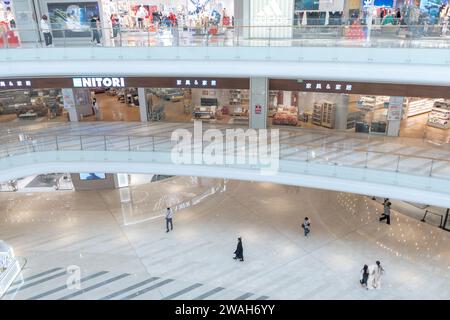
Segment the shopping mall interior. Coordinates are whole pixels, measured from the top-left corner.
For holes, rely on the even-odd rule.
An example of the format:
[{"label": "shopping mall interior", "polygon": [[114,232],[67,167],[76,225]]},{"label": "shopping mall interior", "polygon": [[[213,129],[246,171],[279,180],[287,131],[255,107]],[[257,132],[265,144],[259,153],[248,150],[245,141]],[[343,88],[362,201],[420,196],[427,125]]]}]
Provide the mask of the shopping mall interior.
[{"label": "shopping mall interior", "polygon": [[450,63],[450,0],[43,0],[1,0],[0,9],[0,300],[242,300],[385,300],[450,300]]}]

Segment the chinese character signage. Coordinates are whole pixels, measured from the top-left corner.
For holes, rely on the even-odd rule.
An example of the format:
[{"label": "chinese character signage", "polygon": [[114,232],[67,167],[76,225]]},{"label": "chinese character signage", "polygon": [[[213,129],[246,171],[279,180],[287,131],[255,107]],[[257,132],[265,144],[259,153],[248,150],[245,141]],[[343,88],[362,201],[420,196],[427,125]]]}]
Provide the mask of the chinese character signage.
[{"label": "chinese character signage", "polygon": [[31,88],[32,86],[32,81],[28,79],[15,79],[1,80],[0,78],[0,90],[3,89],[17,89],[24,88],[22,89]]},{"label": "chinese character signage", "polygon": [[303,91],[319,92],[342,93],[351,93],[353,89],[353,85],[349,83],[344,82],[340,82],[330,81],[329,82],[325,81],[304,81],[303,84]]},{"label": "chinese character signage", "polygon": [[177,79],[176,82],[176,87],[181,87],[206,88],[212,88],[217,87],[217,80],[207,80],[199,78],[195,78],[197,79]]}]

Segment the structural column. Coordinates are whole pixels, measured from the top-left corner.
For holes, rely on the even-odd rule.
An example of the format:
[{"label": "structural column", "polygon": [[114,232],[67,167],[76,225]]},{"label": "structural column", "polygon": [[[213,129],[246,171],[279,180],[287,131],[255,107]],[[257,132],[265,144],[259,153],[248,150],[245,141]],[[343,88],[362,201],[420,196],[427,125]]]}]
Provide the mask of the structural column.
[{"label": "structural column", "polygon": [[269,91],[268,84],[268,78],[262,77],[252,77],[250,80],[250,90],[249,127],[255,129],[263,129],[267,127],[268,96]]},{"label": "structural column", "polygon": [[64,108],[68,111],[69,117],[69,121],[74,122],[78,122],[80,117],[76,107],[74,93],[73,89],[69,88],[63,88],[62,91],[63,100]]},{"label": "structural column", "polygon": [[148,103],[146,97],[146,92],[145,88],[138,88],[139,110],[140,108],[140,118],[141,122],[148,122]]},{"label": "structural column", "polygon": [[387,117],[387,136],[399,136],[400,132],[401,121],[403,114],[403,105],[404,97],[399,97],[391,96],[389,102],[388,112]]}]

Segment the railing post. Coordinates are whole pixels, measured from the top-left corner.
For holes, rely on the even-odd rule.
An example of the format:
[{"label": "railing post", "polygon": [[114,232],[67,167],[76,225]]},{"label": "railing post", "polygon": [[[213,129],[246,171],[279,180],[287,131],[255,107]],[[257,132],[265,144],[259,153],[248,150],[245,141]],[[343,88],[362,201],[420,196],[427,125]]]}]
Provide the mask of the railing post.
[{"label": "railing post", "polygon": [[106,136],[104,136],[104,150],[107,151],[107,147]]},{"label": "railing post", "polygon": [[430,169],[429,175],[431,178],[432,174],[434,162],[434,159],[432,159]]},{"label": "railing post", "polygon": [[128,136],[128,151],[131,151],[131,147],[130,136]]},{"label": "railing post", "polygon": [[55,136],[56,148],[57,151],[59,151],[58,136]]},{"label": "railing post", "polygon": [[268,45],[270,48],[271,44],[271,27],[269,27],[269,34]]},{"label": "railing post", "polygon": [[368,167],[368,151],[366,151],[365,166],[366,170]]},{"label": "railing post", "polygon": [[119,25],[119,46],[122,47],[122,29]]},{"label": "railing post", "polygon": [[154,136],[152,136],[152,150],[154,153],[155,149],[155,145]]},{"label": "railing post", "polygon": [[80,134],[80,150],[83,150],[82,136]]},{"label": "railing post", "polygon": [[398,156],[397,163],[396,172],[399,172],[399,168],[400,156]]}]

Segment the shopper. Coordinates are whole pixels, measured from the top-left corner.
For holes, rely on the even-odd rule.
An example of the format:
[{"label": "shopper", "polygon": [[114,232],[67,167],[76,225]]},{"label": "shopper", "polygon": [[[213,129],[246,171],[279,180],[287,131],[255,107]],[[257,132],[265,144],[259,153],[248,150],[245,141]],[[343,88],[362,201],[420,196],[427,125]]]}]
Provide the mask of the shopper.
[{"label": "shopper", "polygon": [[384,220],[386,220],[387,224],[390,225],[390,214],[391,208],[390,210],[391,202],[387,199],[385,199],[384,206],[384,211],[382,215],[379,219],[380,222]]},{"label": "shopper", "polygon": [[361,275],[360,284],[367,289],[367,284],[369,276],[369,269],[367,265],[365,264],[363,267],[362,271],[361,269]]},{"label": "shopper", "polygon": [[137,21],[137,25],[138,29],[143,29],[145,25],[144,24],[144,20],[147,15],[147,12],[143,5],[141,5],[138,10],[136,14]]},{"label": "shopper", "polygon": [[46,47],[54,46],[52,44],[52,38],[51,29],[48,23],[48,17],[45,15],[43,15],[40,22],[40,26],[43,34]]},{"label": "shopper", "polygon": [[166,233],[170,232],[169,231],[169,224],[170,226],[170,230],[173,230],[173,212],[171,208],[169,206],[166,211],[166,218],[165,216],[166,222]]},{"label": "shopper", "polygon": [[112,31],[113,33],[112,38],[116,38],[118,34],[120,26],[119,20],[116,14],[114,13],[112,13],[110,18],[112,27]]},{"label": "shopper", "polygon": [[97,102],[96,98],[93,98],[92,104],[93,112],[95,116],[96,120],[100,120],[100,108]]},{"label": "shopper", "polygon": [[99,20],[97,16],[95,15],[93,15],[90,21],[90,25],[92,33],[92,42],[98,44],[96,45],[100,45],[100,34],[98,24]]},{"label": "shopper", "polygon": [[373,286],[377,289],[380,289],[381,287],[381,275],[384,274],[385,270],[384,269],[381,265],[380,261],[376,261]]},{"label": "shopper", "polygon": [[236,247],[235,253],[234,251],[235,257],[232,259],[239,259],[240,261],[244,261],[243,252],[242,238],[240,236],[238,239],[237,249]]},{"label": "shopper", "polygon": [[7,10],[6,18],[9,23],[9,25],[11,29],[15,29],[16,28],[16,24],[13,13],[12,12],[10,7],[7,7],[6,12]]},{"label": "shopper", "polygon": [[302,224],[302,228],[304,229],[304,234],[306,238],[310,232],[310,228],[311,226],[310,221],[308,217],[305,217],[305,218]]}]

